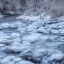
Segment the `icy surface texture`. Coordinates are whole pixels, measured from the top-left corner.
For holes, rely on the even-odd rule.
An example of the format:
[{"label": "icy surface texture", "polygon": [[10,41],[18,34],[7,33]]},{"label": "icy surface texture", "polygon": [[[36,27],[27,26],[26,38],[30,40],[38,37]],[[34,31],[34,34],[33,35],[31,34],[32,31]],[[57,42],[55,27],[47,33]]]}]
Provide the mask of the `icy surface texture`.
[{"label": "icy surface texture", "polygon": [[36,16],[34,17],[30,16],[32,17],[28,16],[21,16],[16,18],[17,21],[11,22],[13,21],[9,22],[3,23],[4,22],[0,23],[0,64],[64,64],[64,52],[63,48],[64,50],[63,44],[64,46],[64,21],[63,17],[61,17],[58,19],[59,18],[54,19],[49,16],[43,17],[41,20],[38,15],[36,18]]}]

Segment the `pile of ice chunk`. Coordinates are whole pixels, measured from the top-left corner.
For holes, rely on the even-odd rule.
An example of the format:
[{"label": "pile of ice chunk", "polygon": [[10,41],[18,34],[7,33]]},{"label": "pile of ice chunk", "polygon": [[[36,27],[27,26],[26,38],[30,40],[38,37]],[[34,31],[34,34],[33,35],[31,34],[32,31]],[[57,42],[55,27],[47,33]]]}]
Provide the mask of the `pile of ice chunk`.
[{"label": "pile of ice chunk", "polygon": [[27,64],[25,63],[30,64],[34,64],[28,61],[22,60],[21,58],[13,56],[9,56],[4,58],[3,58],[1,62],[1,64]]},{"label": "pile of ice chunk", "polygon": [[39,18],[39,16],[27,16],[23,15],[16,18],[17,19],[21,19],[31,21],[37,21]]},{"label": "pile of ice chunk", "polygon": [[0,26],[0,55],[1,53],[0,58],[0,64],[56,64],[54,63],[59,64],[57,63],[61,64],[61,63],[63,64],[64,62],[64,54],[63,54],[64,52],[62,52],[63,50],[64,49],[59,50],[60,45],[62,45],[63,47],[64,41],[64,25],[63,18],[61,19],[62,18],[57,19],[59,18],[54,18],[56,19],[49,17],[51,16],[46,16],[41,19],[39,16],[23,16],[25,15],[18,17],[15,19],[18,21],[16,21],[12,23],[13,22],[1,23]]}]

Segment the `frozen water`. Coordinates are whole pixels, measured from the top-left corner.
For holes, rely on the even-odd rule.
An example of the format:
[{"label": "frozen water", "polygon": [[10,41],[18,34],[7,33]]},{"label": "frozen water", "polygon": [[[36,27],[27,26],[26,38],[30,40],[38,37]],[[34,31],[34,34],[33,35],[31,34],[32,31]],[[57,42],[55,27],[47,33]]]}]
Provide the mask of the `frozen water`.
[{"label": "frozen water", "polygon": [[23,15],[16,18],[17,19],[21,19],[31,21],[37,21],[39,18],[39,16],[27,16]]},{"label": "frozen water", "polygon": [[57,62],[57,63],[61,64],[61,63],[63,64],[64,58],[64,52],[63,52],[64,50],[59,47],[62,47],[62,45],[64,49],[64,45],[64,22],[63,17],[57,18],[58,19],[51,18],[51,17],[47,15],[48,16],[43,16],[43,18],[42,18],[39,16],[27,16],[23,15],[18,17],[14,20],[16,21],[12,21],[12,19],[9,23],[7,20],[5,24],[5,22],[1,22],[0,25],[0,64],[52,64]]},{"label": "frozen water", "polygon": [[52,54],[49,60],[53,61],[56,60],[58,61],[63,59],[64,58],[64,54],[56,53],[57,54]]},{"label": "frozen water", "polygon": [[[22,39],[22,40],[27,41],[28,41],[32,42],[37,40],[42,36],[40,34],[34,33],[32,34],[31,34],[28,36],[24,36]],[[38,37],[38,38],[37,39],[37,37]]]},{"label": "frozen water", "polygon": [[18,33],[12,33],[10,36],[10,38],[13,38],[11,39],[15,38],[19,38],[20,36],[20,34]]}]

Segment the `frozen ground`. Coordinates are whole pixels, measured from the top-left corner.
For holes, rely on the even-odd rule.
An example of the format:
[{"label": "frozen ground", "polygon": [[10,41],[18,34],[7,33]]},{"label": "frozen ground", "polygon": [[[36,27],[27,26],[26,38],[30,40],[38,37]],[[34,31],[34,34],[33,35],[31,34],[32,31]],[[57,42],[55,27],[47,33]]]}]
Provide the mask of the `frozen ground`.
[{"label": "frozen ground", "polygon": [[31,16],[18,16],[20,17],[8,18],[10,19],[6,18],[0,19],[0,64],[64,64],[64,17],[60,17],[58,20],[58,18],[54,18],[54,19],[49,16],[43,17],[41,20],[39,16],[35,17],[37,16],[31,17],[33,16],[29,17]]}]

